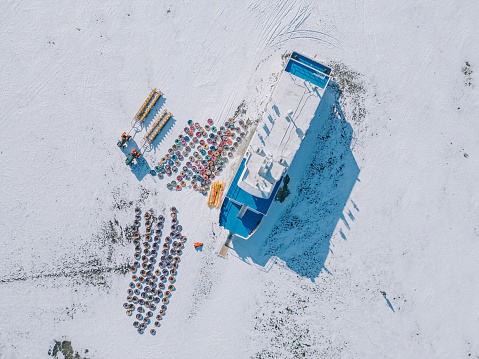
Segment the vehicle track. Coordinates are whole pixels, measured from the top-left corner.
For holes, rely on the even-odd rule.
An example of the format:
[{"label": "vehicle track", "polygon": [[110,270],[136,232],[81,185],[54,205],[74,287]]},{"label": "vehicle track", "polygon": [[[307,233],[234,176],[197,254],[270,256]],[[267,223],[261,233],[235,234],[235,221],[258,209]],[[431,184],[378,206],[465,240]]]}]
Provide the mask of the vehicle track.
[{"label": "vehicle track", "polygon": [[307,25],[307,22],[314,10],[310,3],[297,1],[293,2],[282,1],[270,9],[260,9],[258,5],[254,5],[250,4],[247,9],[251,12],[260,12],[260,21],[263,25],[256,45],[256,53],[260,54],[282,46],[291,41],[298,40],[312,40],[316,42],[325,44],[338,49],[344,51],[344,43],[336,36],[331,33],[334,29],[330,24],[323,29],[319,23]]}]

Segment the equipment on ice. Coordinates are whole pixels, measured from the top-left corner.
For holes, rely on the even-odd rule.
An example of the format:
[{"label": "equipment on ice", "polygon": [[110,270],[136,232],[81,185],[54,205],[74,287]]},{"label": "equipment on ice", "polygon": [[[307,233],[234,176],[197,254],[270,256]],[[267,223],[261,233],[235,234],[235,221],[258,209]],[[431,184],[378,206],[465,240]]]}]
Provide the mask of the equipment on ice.
[{"label": "equipment on ice", "polygon": [[121,134],[121,138],[118,142],[116,146],[125,148],[126,146],[126,142],[130,140],[131,138],[131,136],[126,134],[126,132],[123,132],[122,136]]},{"label": "equipment on ice", "polygon": [[141,152],[140,152],[135,149],[134,148],[131,152],[130,156],[125,160],[126,165],[130,166],[133,162],[135,158],[139,158],[141,156]]},{"label": "equipment on ice", "polygon": [[197,249],[202,247],[203,245],[204,244],[200,242],[196,242],[195,244],[194,242],[194,248]]}]

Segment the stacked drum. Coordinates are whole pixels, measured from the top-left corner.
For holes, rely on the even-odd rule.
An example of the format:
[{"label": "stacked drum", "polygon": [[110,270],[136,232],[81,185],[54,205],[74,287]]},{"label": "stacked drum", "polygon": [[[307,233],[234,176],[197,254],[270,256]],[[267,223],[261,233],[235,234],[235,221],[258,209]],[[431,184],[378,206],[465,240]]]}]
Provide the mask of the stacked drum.
[{"label": "stacked drum", "polygon": [[[156,218],[149,212],[144,213],[145,225],[145,235],[140,235],[139,229],[141,222],[141,210],[137,207],[133,229],[133,242],[135,246],[134,262],[132,268],[132,280],[129,284],[127,300],[123,305],[128,316],[132,316],[136,310],[134,325],[140,335],[144,333],[148,326],[154,319],[154,327],[160,327],[160,321],[166,313],[168,303],[175,288],[176,277],[182,251],[187,238],[182,235],[182,227],[179,223],[177,209],[173,206],[170,211],[171,229],[169,235],[165,237],[163,246],[161,242],[162,231],[164,226],[165,217],[161,215]],[[151,328],[150,333],[155,336],[156,330]],[[153,320],[152,318],[156,310],[160,311]]]},{"label": "stacked drum", "polygon": [[[188,126],[184,128],[185,134],[180,134],[173,145],[168,149],[168,153],[164,156],[155,168],[159,178],[162,179],[166,176],[174,176],[174,180],[167,184],[167,189],[181,191],[189,182],[194,190],[206,195],[213,179],[219,175],[227,162],[234,154],[240,143],[244,140],[252,121],[249,120],[245,121],[239,121],[239,126],[235,126],[234,118],[230,118],[225,124],[218,129],[213,124],[213,120],[209,118],[205,127],[201,127],[199,123],[195,123],[191,120],[188,121]],[[183,167],[182,161],[187,161]]]}]

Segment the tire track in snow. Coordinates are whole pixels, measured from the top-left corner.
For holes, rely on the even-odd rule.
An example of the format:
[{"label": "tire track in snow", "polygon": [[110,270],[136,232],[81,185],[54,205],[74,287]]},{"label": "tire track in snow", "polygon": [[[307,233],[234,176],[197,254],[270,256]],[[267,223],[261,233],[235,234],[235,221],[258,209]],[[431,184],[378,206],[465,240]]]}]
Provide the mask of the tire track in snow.
[{"label": "tire track in snow", "polygon": [[[286,32],[293,32],[299,28],[309,16],[307,13],[309,6],[302,6],[298,8],[298,9],[292,20],[291,20],[285,25],[282,28],[276,36],[272,37],[268,40],[267,47],[272,47],[270,45],[279,37],[283,35]],[[292,31],[288,31],[293,27]]]},{"label": "tire track in snow", "polygon": [[295,17],[284,27],[284,31],[282,31],[268,42],[267,47],[272,48],[277,47],[289,41],[297,39],[310,39],[327,44],[338,49],[343,50],[343,43],[338,39],[326,31],[313,30],[309,29],[301,29],[310,15],[309,6],[305,6],[299,10]]},{"label": "tire track in snow", "polygon": [[338,49],[344,51],[344,44],[339,38],[331,34],[328,28],[322,30],[310,29],[304,28],[306,23],[314,9],[311,7],[309,2],[293,2],[281,1],[272,8],[272,10],[266,9],[262,10],[257,7],[259,6],[250,4],[248,7],[249,12],[260,11],[260,23],[264,24],[260,33],[256,46],[256,53],[261,54],[264,50],[268,50],[279,47],[290,41],[301,39],[310,40],[328,45]]},{"label": "tire track in snow", "polygon": [[[281,22],[291,10],[294,7],[295,3],[284,0],[270,7],[266,4],[264,8],[260,8],[256,3],[252,8],[252,3],[247,7],[251,14],[255,11],[259,12],[259,19],[255,23],[263,24],[255,45],[255,49],[256,59],[261,56],[262,52],[266,49],[268,41],[275,36],[275,32],[278,26],[280,26]],[[290,6],[286,12],[285,8],[289,4]]]},{"label": "tire track in snow", "polygon": [[288,3],[287,1],[283,1],[280,5],[279,9],[271,20],[266,30],[265,38],[263,47],[267,47],[267,44],[273,40],[277,36],[276,34],[277,30],[281,23],[291,11],[295,4],[291,2],[289,10],[284,8]]},{"label": "tire track in snow", "polygon": [[298,39],[308,39],[313,40],[320,43],[324,43],[329,45],[340,50],[343,50],[343,48],[337,45],[336,45],[330,41],[325,40],[313,35],[314,36],[294,36],[288,39],[281,41],[278,42],[271,46],[269,47],[277,47],[289,41],[295,40]]}]

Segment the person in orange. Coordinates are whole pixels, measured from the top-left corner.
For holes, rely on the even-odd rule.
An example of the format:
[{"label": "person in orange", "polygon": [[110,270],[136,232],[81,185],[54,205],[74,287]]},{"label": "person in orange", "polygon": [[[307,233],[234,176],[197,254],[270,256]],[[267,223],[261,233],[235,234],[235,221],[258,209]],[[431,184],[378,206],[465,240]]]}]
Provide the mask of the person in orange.
[{"label": "person in orange", "polygon": [[126,142],[130,140],[131,136],[127,135],[124,131],[122,135],[121,134],[121,139],[117,142],[118,147],[126,147]]},{"label": "person in orange", "polygon": [[197,249],[203,246],[203,243],[199,242],[195,242],[197,243],[194,243],[194,248]]},{"label": "person in orange", "polygon": [[132,161],[136,158],[139,158],[141,156],[141,152],[140,152],[135,149],[134,148],[131,152],[130,156],[126,159],[125,163],[129,166],[134,162]]}]

